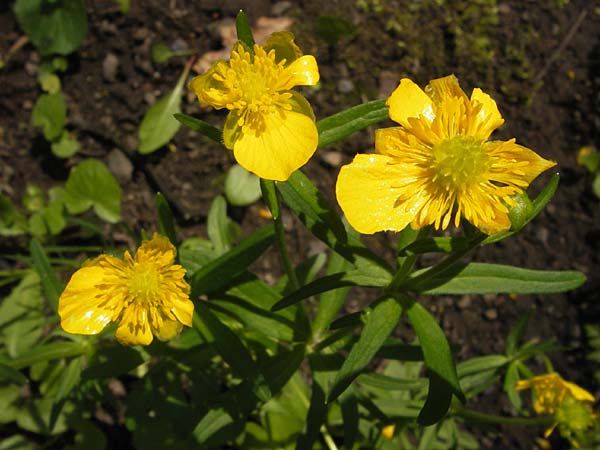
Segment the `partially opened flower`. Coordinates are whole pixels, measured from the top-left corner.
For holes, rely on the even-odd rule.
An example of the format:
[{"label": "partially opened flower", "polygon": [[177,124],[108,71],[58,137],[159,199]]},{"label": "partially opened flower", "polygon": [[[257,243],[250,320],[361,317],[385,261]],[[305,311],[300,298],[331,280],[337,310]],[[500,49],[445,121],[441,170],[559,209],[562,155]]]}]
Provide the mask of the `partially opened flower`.
[{"label": "partially opened flower", "polygon": [[[573,383],[565,381],[558,373],[552,372],[547,374],[536,376],[527,380],[519,380],[516,385],[516,390],[532,389],[533,395],[533,407],[537,414],[544,414],[553,415],[560,410],[563,404],[569,405],[573,401],[580,402],[594,402],[594,396],[586,390]],[[545,435],[547,437],[551,434],[557,423],[556,421],[551,427],[546,430]]]},{"label": "partially opened flower", "polygon": [[278,32],[271,35],[264,46],[254,45],[252,52],[240,42],[235,44],[228,62],[221,61],[214,64],[206,73],[195,78],[190,83],[190,87],[197,96],[201,104],[219,109],[226,108],[230,110],[223,131],[224,146],[233,150],[236,161],[243,167],[264,179],[283,181],[310,159],[318,145],[318,134],[312,109],[304,97],[292,90],[295,86],[314,85],[320,80],[316,59],[310,55],[304,55],[294,42],[292,33]]},{"label": "partially opened flower", "polygon": [[485,233],[490,234],[510,229],[509,208],[515,204],[511,196],[521,192],[542,172],[555,165],[552,161],[545,160],[528,148],[516,144],[514,139],[507,141],[488,141],[490,134],[502,124],[503,120],[493,99],[478,88],[474,89],[469,99],[461,89],[456,78],[452,75],[431,81],[424,91],[409,79],[403,79],[387,101],[390,117],[401,126],[377,130],[375,137],[375,155],[361,154],[341,169],[336,186],[337,199],[349,222],[359,232],[369,234],[385,230],[401,231],[409,224],[416,229],[433,224],[436,229],[446,229],[452,220],[457,227],[462,216]]},{"label": "partially opened flower", "polygon": [[191,326],[194,306],[189,297],[190,287],[184,279],[185,269],[179,265],[174,264],[176,249],[167,238],[156,234],[152,239],[143,243],[133,258],[127,250],[123,260],[109,255],[101,255],[88,263],[74,273],[59,300],[58,312],[60,316],[62,328],[69,333],[93,335],[99,333],[111,322],[119,323],[115,337],[124,345],[149,345],[155,336],[161,340],[170,340],[180,332],[183,325]]}]

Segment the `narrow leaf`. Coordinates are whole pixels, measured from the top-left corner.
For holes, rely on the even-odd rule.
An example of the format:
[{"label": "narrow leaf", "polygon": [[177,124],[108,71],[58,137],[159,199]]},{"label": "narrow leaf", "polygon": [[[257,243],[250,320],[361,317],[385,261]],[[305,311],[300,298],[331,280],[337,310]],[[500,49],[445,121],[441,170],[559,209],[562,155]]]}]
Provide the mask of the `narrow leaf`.
[{"label": "narrow leaf", "polygon": [[176,113],[178,114],[174,114],[175,119],[185,126],[193,130],[198,132],[212,140],[217,143],[223,144],[222,132],[219,128],[215,127],[200,119],[195,118],[191,116],[180,113]]},{"label": "narrow leaf", "polygon": [[418,303],[407,297],[402,297],[402,302],[406,309],[409,320],[413,327],[421,345],[430,381],[427,400],[419,415],[419,422],[424,425],[430,425],[440,420],[447,413],[453,393],[464,402],[464,395],[459,384],[455,365],[450,347],[445,335],[432,315]]},{"label": "narrow leaf", "polygon": [[251,28],[246,13],[242,10],[240,10],[236,17],[236,26],[237,36],[238,40],[242,41],[249,49],[253,49],[254,44],[254,40]]},{"label": "narrow leaf", "polygon": [[451,253],[455,251],[463,251],[469,248],[470,241],[468,238],[460,237],[433,237],[418,240],[405,247],[398,255],[402,256],[420,254],[432,252],[436,252]]},{"label": "narrow leaf", "polygon": [[[573,271],[548,271],[527,269],[505,265],[481,263],[470,263],[466,264],[456,264],[442,273],[409,288],[414,291],[427,294],[471,294],[504,293],[524,294],[537,293],[552,293],[563,292],[577,288],[585,282],[586,278],[581,272]],[[415,271],[413,277],[417,276],[424,271]]]},{"label": "narrow leaf", "polygon": [[370,126],[388,119],[388,109],[385,105],[385,100],[377,100],[359,105],[325,118],[318,121],[317,126],[319,133],[319,147],[323,147],[343,139],[354,133]]},{"label": "narrow leaf", "polygon": [[179,129],[180,124],[173,116],[180,113],[180,106],[183,93],[183,87],[189,71],[189,65],[186,66],[175,87],[171,92],[161,98],[155,103],[150,108],[145,114],[138,131],[139,143],[138,151],[143,154],[148,154],[158,149],[169,142],[175,135]]},{"label": "narrow leaf", "polygon": [[346,394],[341,396],[340,400],[344,435],[344,446],[347,450],[353,448],[355,442],[358,437],[359,420],[358,402],[354,394]]},{"label": "narrow leaf", "polygon": [[344,362],[336,377],[328,396],[328,402],[335,400],[351,383],[369,363],[394,329],[399,321],[401,315],[402,309],[398,302],[393,298],[389,297],[382,300],[373,306],[372,311],[364,317],[365,324],[358,340],[351,350],[347,358]]},{"label": "narrow leaf", "polygon": [[52,309],[56,312],[58,308],[58,300],[62,291],[62,287],[53,269],[41,244],[36,239],[32,239],[30,243],[30,253],[32,257],[33,266],[38,274],[46,297]]},{"label": "narrow leaf", "polygon": [[69,395],[69,394],[78,383],[81,375],[81,358],[74,358],[67,366],[61,375],[61,379],[59,381],[57,390],[53,398],[55,404],[57,404],[63,399]]},{"label": "narrow leaf", "polygon": [[191,283],[192,293],[191,295],[193,299],[202,294],[215,291],[226,286],[235,277],[245,271],[247,267],[259,257],[272,244],[274,237],[274,230],[273,225],[268,225],[256,231],[251,235],[239,243],[236,247],[212,261],[201,267],[192,277]]},{"label": "narrow leaf", "polygon": [[159,192],[155,198],[155,204],[158,212],[159,230],[161,234],[165,236],[175,245],[177,244],[177,237],[176,233],[174,220],[172,211],[166,199],[163,194]]},{"label": "narrow leaf", "polygon": [[225,325],[201,302],[196,305],[196,312],[194,315],[194,326],[207,341],[214,345],[220,355],[223,359],[231,368],[234,373],[247,383],[259,399],[266,401],[270,399],[271,393],[268,385],[264,377],[248,351],[237,335]]},{"label": "narrow leaf", "polygon": [[354,270],[349,272],[344,272],[327,275],[303,286],[299,289],[284,297],[272,307],[272,311],[276,311],[285,308],[311,296],[330,291],[344,287],[354,286],[373,287],[382,287],[387,285],[387,280],[375,277],[366,276],[360,271]]},{"label": "narrow leaf", "polygon": [[20,369],[31,366],[33,364],[54,359],[76,356],[83,354],[86,352],[87,347],[79,343],[69,342],[54,342],[52,343],[44,344],[14,359],[3,359],[0,363],[7,365],[15,369]]},{"label": "narrow leaf", "polygon": [[19,371],[8,365],[0,363],[0,380],[4,382],[5,381],[21,386],[27,383],[28,379]]},{"label": "narrow leaf", "polygon": [[320,429],[325,421],[327,413],[327,405],[325,401],[325,396],[322,385],[314,380],[312,387],[312,391],[310,401],[310,405],[306,417],[306,428],[303,434],[298,439],[295,449],[298,450],[312,450],[315,442],[318,438]]}]

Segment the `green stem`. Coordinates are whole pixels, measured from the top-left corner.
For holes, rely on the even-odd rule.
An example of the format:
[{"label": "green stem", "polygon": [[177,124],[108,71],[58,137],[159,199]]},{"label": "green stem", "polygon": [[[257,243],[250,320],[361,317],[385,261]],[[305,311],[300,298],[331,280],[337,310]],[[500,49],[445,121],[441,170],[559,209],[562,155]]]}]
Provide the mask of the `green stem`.
[{"label": "green stem", "polygon": [[[300,289],[300,285],[293,265],[290,258],[285,238],[285,230],[280,214],[277,218],[273,217],[277,245],[284,268],[293,289],[294,290]],[[277,198],[279,203],[278,196]]]},{"label": "green stem", "polygon": [[551,425],[555,419],[551,416],[542,416],[533,418],[517,417],[506,417],[483,413],[457,406],[452,407],[452,413],[455,415],[472,421],[495,424],[520,425],[525,426]]}]

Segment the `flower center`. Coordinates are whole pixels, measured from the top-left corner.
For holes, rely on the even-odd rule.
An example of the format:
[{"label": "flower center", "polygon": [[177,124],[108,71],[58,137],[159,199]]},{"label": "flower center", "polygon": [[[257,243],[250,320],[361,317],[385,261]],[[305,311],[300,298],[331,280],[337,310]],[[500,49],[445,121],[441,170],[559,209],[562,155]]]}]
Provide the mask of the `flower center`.
[{"label": "flower center", "polygon": [[151,262],[145,263],[136,263],[131,269],[131,274],[129,278],[128,288],[131,296],[146,305],[154,303],[154,300],[158,291],[161,278],[161,276],[155,264]]},{"label": "flower center", "polygon": [[434,172],[434,181],[438,182],[447,190],[460,190],[474,183],[478,183],[489,166],[489,158],[484,148],[482,140],[471,136],[456,136],[445,140],[434,146],[432,150],[431,167]]},{"label": "flower center", "polygon": [[292,95],[282,89],[279,82],[284,68],[284,61],[275,63],[275,53],[272,49],[268,54],[260,46],[255,46],[253,59],[250,54],[242,48],[233,52],[229,64],[229,68],[224,78],[224,83],[234,95],[232,103],[226,106],[231,110],[238,110],[240,117],[238,123],[246,132],[252,131],[257,132],[264,128],[264,116],[272,112],[274,107],[292,108],[287,104]]}]

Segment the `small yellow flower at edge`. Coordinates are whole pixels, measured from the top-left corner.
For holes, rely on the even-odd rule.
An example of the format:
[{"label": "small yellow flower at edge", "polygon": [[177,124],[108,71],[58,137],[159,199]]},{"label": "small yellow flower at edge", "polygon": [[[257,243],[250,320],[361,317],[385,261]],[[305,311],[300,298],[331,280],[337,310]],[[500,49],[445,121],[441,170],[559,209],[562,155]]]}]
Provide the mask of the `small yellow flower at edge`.
[{"label": "small yellow flower at edge", "polygon": [[195,78],[189,84],[203,106],[211,106],[217,109],[227,108],[230,112],[224,125],[223,136],[225,146],[233,150],[236,161],[246,169],[265,179],[284,181],[296,170],[306,163],[315,152],[318,142],[318,133],[312,108],[306,99],[291,89],[296,86],[316,85],[320,79],[316,59],[310,55],[304,55],[294,42],[294,36],[288,32],[272,33],[264,46],[254,45],[253,55],[238,41],[234,47],[228,62],[218,61],[206,73]]},{"label": "small yellow flower at edge", "polygon": [[[516,383],[516,390],[532,389],[533,393],[533,407],[537,414],[543,414],[554,415],[567,398],[575,400],[579,402],[594,402],[595,400],[592,394],[586,390],[573,383],[565,381],[558,373],[552,372],[547,374],[536,376],[527,380],[521,380]],[[549,436],[557,424],[555,423],[545,431],[545,437]]]},{"label": "small yellow flower at edge", "polygon": [[530,149],[516,144],[514,139],[507,141],[488,141],[490,134],[504,122],[493,99],[479,88],[474,89],[469,99],[460,87],[457,79],[453,75],[431,81],[424,91],[409,79],[403,79],[387,101],[390,118],[401,126],[377,130],[375,137],[375,154],[358,154],[352,162],[341,169],[336,186],[337,199],[350,224],[359,232],[369,234],[385,230],[400,231],[410,224],[415,229],[433,224],[436,229],[446,229],[454,217],[454,224],[458,227],[461,216],[488,235],[510,229],[509,209],[514,203],[510,196],[521,192],[542,172],[554,166],[554,162],[543,159]]},{"label": "small yellow flower at edge", "polygon": [[151,240],[143,242],[133,258],[126,250],[123,260],[109,255],[101,255],[86,264],[74,273],[59,299],[58,312],[60,316],[62,329],[70,333],[91,335],[99,333],[111,322],[119,323],[115,337],[124,345],[149,345],[155,336],[161,340],[170,340],[181,331],[183,325],[191,326],[194,306],[189,298],[190,287],[184,279],[185,270],[182,266],[173,264],[176,256],[176,249],[166,237],[155,234]]}]

